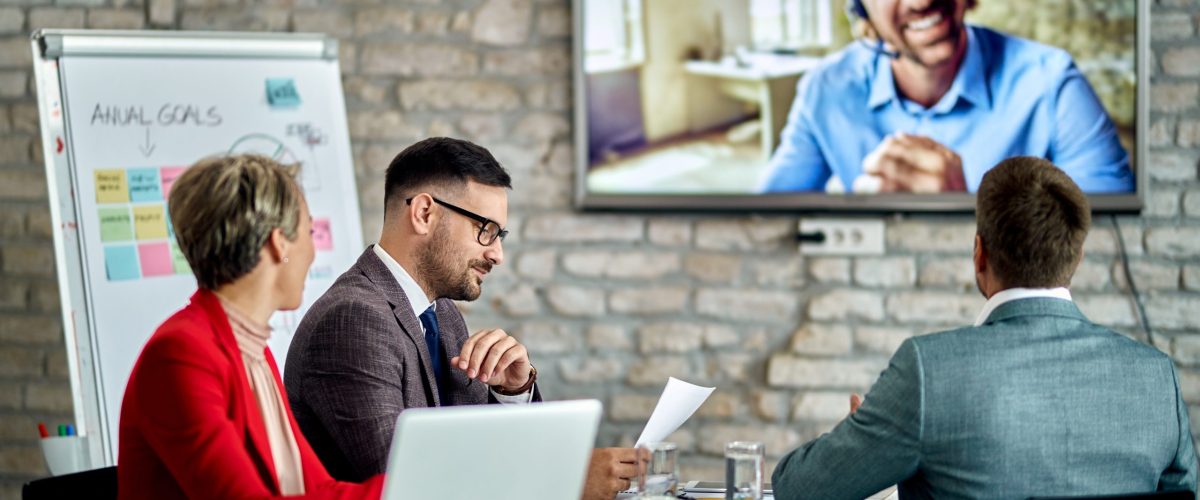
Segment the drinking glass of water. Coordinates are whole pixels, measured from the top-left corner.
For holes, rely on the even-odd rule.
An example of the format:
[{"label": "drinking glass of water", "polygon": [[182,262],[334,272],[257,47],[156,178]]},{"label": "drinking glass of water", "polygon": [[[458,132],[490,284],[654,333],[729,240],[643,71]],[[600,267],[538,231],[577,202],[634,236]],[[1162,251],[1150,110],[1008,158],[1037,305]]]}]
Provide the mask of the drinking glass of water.
[{"label": "drinking glass of water", "polygon": [[725,448],[726,476],[726,500],[762,500],[763,480],[764,446],[762,442],[735,441],[727,444]]},{"label": "drinking glass of water", "polygon": [[673,498],[676,493],[678,482],[678,454],[676,444],[668,442],[656,442],[640,446],[639,454],[638,469],[638,485],[641,498],[653,498],[660,497]]}]

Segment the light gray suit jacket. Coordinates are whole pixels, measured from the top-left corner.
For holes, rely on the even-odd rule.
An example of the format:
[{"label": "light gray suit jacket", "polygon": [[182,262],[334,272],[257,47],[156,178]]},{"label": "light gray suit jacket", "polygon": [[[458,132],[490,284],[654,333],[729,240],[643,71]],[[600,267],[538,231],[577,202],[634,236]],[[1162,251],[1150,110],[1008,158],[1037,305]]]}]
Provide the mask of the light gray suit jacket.
[{"label": "light gray suit jacket", "polygon": [[776,498],[860,499],[897,482],[901,498],[989,498],[1022,499],[1037,495],[1054,496],[1145,492],[1174,489],[1195,489],[1197,464],[1187,413],[1174,367],[1166,354],[1089,322],[1071,301],[1047,298],[1027,298],[1001,304],[982,325],[908,339],[901,345],[856,412],[826,434],[783,457],[772,475]]},{"label": "light gray suit jacket", "polygon": [[[396,419],[405,408],[482,404],[495,401],[486,385],[468,378],[461,370],[450,369],[449,394],[439,394],[423,331],[399,283],[370,247],[360,257],[305,314],[289,348],[284,372],[286,392],[297,423],[330,474],[336,479],[358,482],[385,470]],[[436,300],[443,364],[457,354],[469,334],[462,315],[449,299]]]}]

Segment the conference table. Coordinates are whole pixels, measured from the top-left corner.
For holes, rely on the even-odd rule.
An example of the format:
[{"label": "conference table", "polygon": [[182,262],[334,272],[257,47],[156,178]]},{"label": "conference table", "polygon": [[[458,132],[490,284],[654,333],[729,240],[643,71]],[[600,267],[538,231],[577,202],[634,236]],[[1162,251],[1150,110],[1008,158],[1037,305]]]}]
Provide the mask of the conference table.
[{"label": "conference table", "polygon": [[[892,486],[866,498],[869,500],[898,500],[897,486]],[[723,493],[692,493],[685,494],[680,498],[699,499],[719,499],[723,500],[725,498]],[[636,493],[623,492],[617,495],[616,499],[621,500],[632,499],[636,498]],[[765,495],[763,500],[774,500],[773,495]]]}]

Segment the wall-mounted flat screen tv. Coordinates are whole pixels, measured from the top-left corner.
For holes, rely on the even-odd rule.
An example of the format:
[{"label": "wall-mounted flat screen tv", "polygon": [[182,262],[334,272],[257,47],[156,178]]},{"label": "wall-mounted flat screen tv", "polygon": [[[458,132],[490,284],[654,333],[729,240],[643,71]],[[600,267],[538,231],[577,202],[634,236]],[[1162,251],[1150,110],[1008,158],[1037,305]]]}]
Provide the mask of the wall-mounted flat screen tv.
[{"label": "wall-mounted flat screen tv", "polygon": [[1140,211],[1147,122],[1149,6],[1140,0],[574,0],[575,60],[576,203],[584,209],[762,211],[960,212],[974,210],[974,192],[987,170],[1004,158],[1023,155],[1047,158],[1068,173],[1084,190],[1098,211]]}]

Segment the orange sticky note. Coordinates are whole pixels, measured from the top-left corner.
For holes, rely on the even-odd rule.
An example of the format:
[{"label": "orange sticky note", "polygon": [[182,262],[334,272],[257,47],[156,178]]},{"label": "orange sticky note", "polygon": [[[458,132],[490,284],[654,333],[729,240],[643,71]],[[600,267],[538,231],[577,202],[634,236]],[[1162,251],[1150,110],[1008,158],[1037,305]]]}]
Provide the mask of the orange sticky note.
[{"label": "orange sticky note", "polygon": [[120,169],[94,170],[96,198],[98,203],[129,203],[130,199],[128,189],[125,172]]},{"label": "orange sticky note", "polygon": [[148,205],[146,206],[133,206],[133,212],[135,232],[137,240],[164,239],[167,237],[167,231],[163,205]]}]

